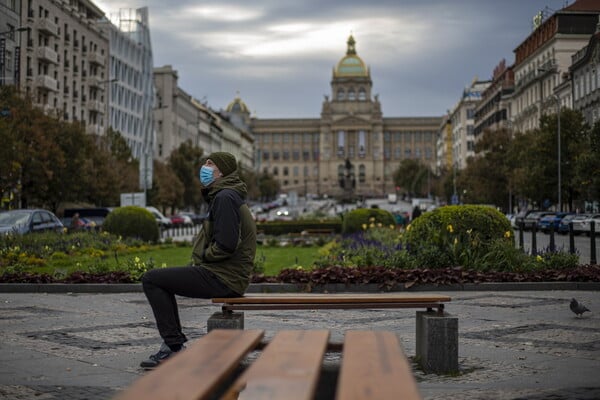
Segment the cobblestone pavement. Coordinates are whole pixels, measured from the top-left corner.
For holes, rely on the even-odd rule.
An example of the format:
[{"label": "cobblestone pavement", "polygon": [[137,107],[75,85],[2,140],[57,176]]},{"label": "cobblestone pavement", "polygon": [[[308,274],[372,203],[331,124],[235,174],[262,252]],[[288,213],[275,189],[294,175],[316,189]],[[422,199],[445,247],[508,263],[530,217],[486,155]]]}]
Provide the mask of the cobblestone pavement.
[{"label": "cobblestone pavement", "polygon": [[[597,291],[505,291],[500,292],[443,292],[454,299],[447,306],[447,311],[459,317],[459,351],[460,373],[455,376],[441,376],[422,373],[415,365],[414,372],[424,399],[600,399],[600,297]],[[151,312],[143,293],[95,294],[78,294],[0,293],[0,399],[109,399],[143,373],[138,367],[139,362],[157,349],[160,343]],[[384,329],[398,331],[407,355],[415,354],[415,310],[320,310],[316,311],[301,311],[245,312],[245,328],[266,329],[268,338],[280,329],[331,329],[333,341],[342,341],[345,329]],[[204,300],[179,298],[181,316],[187,336],[192,341],[205,334],[207,317],[220,309]],[[569,309],[569,301],[574,296],[593,311],[578,319]],[[337,354],[327,354],[328,361],[336,362]]]}]

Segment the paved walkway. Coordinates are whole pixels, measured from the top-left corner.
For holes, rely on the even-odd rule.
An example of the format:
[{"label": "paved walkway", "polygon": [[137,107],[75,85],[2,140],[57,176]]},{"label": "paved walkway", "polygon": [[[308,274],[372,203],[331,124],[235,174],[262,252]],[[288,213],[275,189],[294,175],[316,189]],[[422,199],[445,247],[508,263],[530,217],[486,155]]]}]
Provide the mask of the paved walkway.
[{"label": "paved walkway", "polygon": [[[426,375],[414,370],[424,399],[600,399],[600,296],[598,291],[512,291],[492,292],[462,291],[458,292],[442,292],[454,298],[446,310],[459,317],[459,358],[461,373],[457,376]],[[0,399],[108,399],[143,373],[138,367],[139,362],[157,349],[160,343],[151,312],[142,292],[105,294],[73,293],[0,293]],[[268,338],[279,329],[309,329],[326,328],[332,330],[332,339],[341,341],[346,329],[386,329],[398,331],[408,356],[415,354],[415,310],[321,310],[307,311],[246,312],[246,327],[266,329]],[[187,334],[192,341],[206,333],[206,319],[219,308],[204,300],[180,299],[181,316]],[[574,296],[595,312],[578,319],[569,309],[569,300]]]}]

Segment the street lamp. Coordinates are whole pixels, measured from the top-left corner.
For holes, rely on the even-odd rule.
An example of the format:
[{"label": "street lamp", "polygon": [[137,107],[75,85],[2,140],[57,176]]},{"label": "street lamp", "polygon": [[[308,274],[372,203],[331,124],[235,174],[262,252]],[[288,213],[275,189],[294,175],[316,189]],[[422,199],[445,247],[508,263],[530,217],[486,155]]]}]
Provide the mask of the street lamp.
[{"label": "street lamp", "polygon": [[558,211],[562,211],[561,183],[561,107],[560,98],[557,94],[552,96],[557,102],[557,138],[558,146],[557,144],[558,153],[557,157],[558,165]]},{"label": "street lamp", "polygon": [[[548,96],[552,98],[557,101],[557,146],[558,152],[557,159],[558,165],[557,169],[558,191],[558,211],[562,211],[561,181],[561,125],[560,121],[561,107],[560,97],[555,94]],[[537,71],[542,73],[551,72],[558,72],[557,70],[545,68],[538,68]],[[543,106],[543,99],[540,92],[540,101]],[[540,111],[541,113],[541,106]]]}]

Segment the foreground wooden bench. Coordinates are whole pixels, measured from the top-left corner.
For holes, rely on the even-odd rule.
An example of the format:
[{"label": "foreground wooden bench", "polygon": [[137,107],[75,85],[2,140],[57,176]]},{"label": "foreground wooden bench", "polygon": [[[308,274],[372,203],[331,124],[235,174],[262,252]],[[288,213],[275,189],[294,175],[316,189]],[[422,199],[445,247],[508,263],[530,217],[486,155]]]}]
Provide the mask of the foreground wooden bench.
[{"label": "foreground wooden bench", "polygon": [[444,295],[404,293],[380,293],[378,294],[271,294],[267,295],[249,294],[243,297],[229,298],[213,298],[212,303],[221,305],[221,312],[214,313],[209,319],[207,325],[207,330],[218,329],[244,329],[244,314],[233,311],[266,310],[370,309],[416,308],[425,310],[416,312],[416,356],[425,372],[446,373],[458,372],[458,321],[456,317],[449,316],[445,311],[445,303],[451,301],[451,297]]},{"label": "foreground wooden bench", "polygon": [[[130,387],[117,395],[116,399],[123,400],[155,399],[166,400],[174,399],[183,400],[218,398],[225,399],[272,399],[299,400],[320,398],[318,390],[324,356],[330,335],[328,330],[282,331],[277,333],[255,361],[248,366],[237,376],[233,376],[247,354],[257,347],[264,331],[213,330],[176,356],[134,382]],[[335,397],[339,400],[352,399],[421,399],[410,365],[395,334],[388,331],[348,331],[345,335]]]}]

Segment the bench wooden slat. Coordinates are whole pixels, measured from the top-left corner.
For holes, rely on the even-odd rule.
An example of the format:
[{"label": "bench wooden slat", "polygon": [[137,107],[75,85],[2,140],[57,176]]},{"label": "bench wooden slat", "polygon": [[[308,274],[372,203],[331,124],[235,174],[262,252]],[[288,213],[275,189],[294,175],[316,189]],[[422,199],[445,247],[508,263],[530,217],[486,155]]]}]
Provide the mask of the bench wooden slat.
[{"label": "bench wooden slat", "polygon": [[257,346],[264,335],[264,331],[260,330],[213,330],[171,359],[167,360],[164,364],[135,381],[130,388],[115,398],[119,400],[150,400],[154,399],[159,400],[192,400],[205,399],[234,371],[246,354]]},{"label": "bench wooden slat", "polygon": [[213,298],[212,303],[239,304],[320,304],[325,303],[329,304],[333,303],[337,304],[360,303],[416,303],[447,302],[452,300],[449,296],[441,295],[394,293],[392,294],[387,293],[383,294],[303,294],[257,295],[249,294],[243,297],[227,298]]},{"label": "bench wooden slat", "polygon": [[329,330],[312,330],[310,331],[282,331],[278,333],[257,360],[242,374],[223,398],[228,399],[263,400],[267,399],[306,400],[313,398],[320,373],[323,359],[329,336]]},{"label": "bench wooden slat", "polygon": [[403,351],[397,335],[389,331],[348,331],[345,335],[341,369],[336,396],[336,400],[361,399],[421,399],[416,382],[413,376],[411,367]]}]

